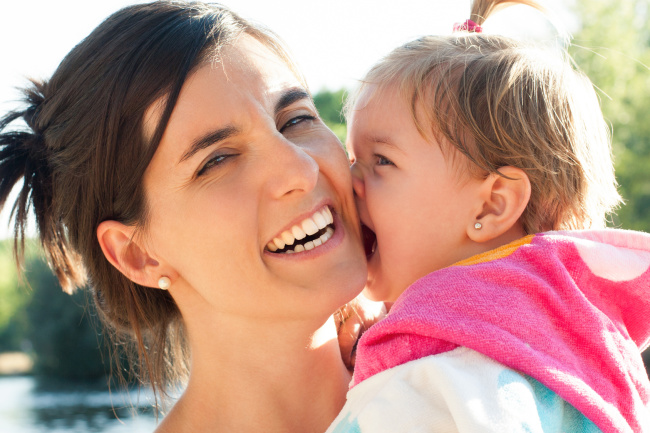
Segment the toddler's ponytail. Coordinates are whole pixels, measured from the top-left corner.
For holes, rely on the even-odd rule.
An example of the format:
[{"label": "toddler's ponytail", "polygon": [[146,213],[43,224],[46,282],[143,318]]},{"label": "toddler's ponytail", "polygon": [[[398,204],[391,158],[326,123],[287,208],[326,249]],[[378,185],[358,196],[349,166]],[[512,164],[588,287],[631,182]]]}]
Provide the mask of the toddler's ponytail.
[{"label": "toddler's ponytail", "polygon": [[[22,178],[24,182],[10,213],[14,222],[14,253],[17,264],[20,270],[24,259],[25,241],[29,212],[33,210],[40,239],[49,264],[55,273],[64,291],[71,293],[73,289],[85,283],[85,273],[78,257],[67,245],[65,228],[54,212],[53,197],[53,177],[50,164],[52,156],[45,139],[45,130],[47,126],[39,117],[45,98],[46,83],[33,81],[31,87],[25,90],[26,109],[10,112],[0,120],[0,210],[4,207],[13,188]],[[21,119],[27,124],[28,128],[17,129],[13,124]]]},{"label": "toddler's ponytail", "polygon": [[504,8],[519,4],[520,5],[526,5],[544,12],[544,8],[535,0],[473,0],[470,19],[479,25],[483,25],[486,20],[496,12]]}]

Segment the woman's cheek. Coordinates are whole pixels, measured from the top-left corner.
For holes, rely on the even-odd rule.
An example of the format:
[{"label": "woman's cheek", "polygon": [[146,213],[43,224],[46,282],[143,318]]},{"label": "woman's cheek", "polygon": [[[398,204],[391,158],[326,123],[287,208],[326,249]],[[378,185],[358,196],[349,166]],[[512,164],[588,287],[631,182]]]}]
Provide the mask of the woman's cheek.
[{"label": "woman's cheek", "polygon": [[347,155],[344,150],[342,146],[338,145],[332,152],[331,155],[336,155],[336,164],[341,175],[347,182],[351,184],[351,179],[352,177],[350,163]]}]

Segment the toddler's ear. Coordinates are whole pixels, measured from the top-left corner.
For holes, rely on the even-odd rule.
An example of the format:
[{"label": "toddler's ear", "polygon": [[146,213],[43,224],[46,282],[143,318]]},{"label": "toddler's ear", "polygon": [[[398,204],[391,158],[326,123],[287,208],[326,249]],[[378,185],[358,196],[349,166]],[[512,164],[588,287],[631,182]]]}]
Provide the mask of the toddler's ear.
[{"label": "toddler's ear", "polygon": [[160,263],[151,256],[146,249],[133,240],[134,228],[116,221],[109,220],[101,223],[97,229],[97,235],[100,246],[106,258],[110,263],[130,280],[140,285],[150,287],[158,287],[158,279],[164,275],[169,275],[169,272],[164,272]]},{"label": "toddler's ear", "polygon": [[505,243],[515,240],[525,234],[519,220],[529,201],[531,193],[531,187],[529,178],[523,170],[508,165],[497,169],[502,174],[490,173],[479,188],[480,204],[477,208],[475,221],[471,222],[468,228],[468,235],[474,242],[488,242],[496,239],[504,235],[513,234],[514,239],[506,239]]}]

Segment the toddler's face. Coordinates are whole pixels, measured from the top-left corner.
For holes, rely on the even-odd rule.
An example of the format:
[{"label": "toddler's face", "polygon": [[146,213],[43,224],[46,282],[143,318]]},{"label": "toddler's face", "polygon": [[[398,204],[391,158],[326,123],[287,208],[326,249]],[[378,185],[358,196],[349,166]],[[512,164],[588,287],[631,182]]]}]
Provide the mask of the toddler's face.
[{"label": "toddler's face", "polygon": [[471,244],[466,231],[472,227],[480,210],[476,196],[480,181],[462,172],[463,164],[455,164],[441,152],[438,143],[425,140],[416,128],[408,105],[395,89],[389,88],[380,92],[371,87],[365,90],[357,102],[349,125],[347,145],[352,161],[353,183],[361,222],[376,234],[376,240],[369,234],[367,246],[369,272],[365,295],[371,299],[393,301],[412,283],[420,277],[470,256]]}]

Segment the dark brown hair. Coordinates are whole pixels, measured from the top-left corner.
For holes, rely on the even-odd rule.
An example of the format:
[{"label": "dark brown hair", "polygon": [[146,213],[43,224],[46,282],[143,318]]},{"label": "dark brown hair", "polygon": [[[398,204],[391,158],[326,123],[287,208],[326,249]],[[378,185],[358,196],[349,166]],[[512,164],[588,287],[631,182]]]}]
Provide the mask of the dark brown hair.
[{"label": "dark brown hair", "polygon": [[[181,379],[187,374],[187,352],[180,313],[173,299],[167,292],[139,286],[126,278],[105,259],[96,237],[96,228],[103,220],[115,220],[142,230],[146,228],[146,203],[142,178],[162,136],[182,86],[188,76],[198,65],[218,58],[220,48],[232,43],[243,33],[255,38],[276,54],[302,79],[277,38],[265,29],[251,24],[222,6],[188,2],[159,1],[124,8],[108,18],[66,56],[49,81],[33,83],[25,92],[27,108],[7,114],[0,122],[0,209],[4,206],[11,189],[22,178],[23,184],[12,210],[15,224],[15,252],[19,265],[22,259],[27,218],[31,208],[35,214],[39,237],[49,263],[64,290],[70,293],[80,286],[88,286],[103,322],[109,326],[114,341],[125,347],[134,375],[150,382],[157,396],[171,382]],[[145,135],[143,126],[145,111],[162,97],[165,102],[164,110],[152,138]],[[29,128],[16,126],[21,118]]]},{"label": "dark brown hair", "polygon": [[[614,174],[609,131],[605,122],[592,84],[586,76],[572,65],[568,54],[501,36],[465,31],[460,31],[448,36],[425,36],[398,47],[372,67],[364,79],[357,95],[372,85],[379,90],[394,85],[409,105],[414,123],[425,140],[434,138],[451,157],[462,155],[469,173],[478,176],[495,173],[503,166],[514,166],[525,171],[531,182],[531,198],[520,220],[527,233],[565,229],[580,229],[605,226],[607,216],[621,202]],[[496,10],[512,4],[523,4],[542,9],[534,0],[475,0],[470,17],[480,26]],[[353,117],[354,97],[347,100],[347,115]]]}]

